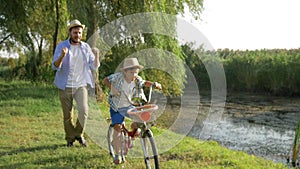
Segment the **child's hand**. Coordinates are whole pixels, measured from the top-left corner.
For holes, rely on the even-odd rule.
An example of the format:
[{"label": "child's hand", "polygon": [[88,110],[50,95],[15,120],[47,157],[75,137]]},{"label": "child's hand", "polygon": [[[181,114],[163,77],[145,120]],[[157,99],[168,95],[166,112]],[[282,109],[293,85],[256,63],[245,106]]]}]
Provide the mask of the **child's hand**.
[{"label": "child's hand", "polygon": [[154,87],[157,89],[162,90],[162,85],[160,83],[156,82],[154,82]]}]

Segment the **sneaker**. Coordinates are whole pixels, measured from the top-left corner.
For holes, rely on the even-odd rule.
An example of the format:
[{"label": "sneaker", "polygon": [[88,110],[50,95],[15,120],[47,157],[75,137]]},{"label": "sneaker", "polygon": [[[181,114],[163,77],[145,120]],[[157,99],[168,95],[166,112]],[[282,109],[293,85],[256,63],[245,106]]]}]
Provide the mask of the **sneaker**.
[{"label": "sneaker", "polygon": [[120,164],[122,162],[122,158],[121,160],[120,156],[116,155],[113,161],[115,165],[116,164]]},{"label": "sneaker", "polygon": [[125,156],[123,156],[122,159],[122,163],[125,163],[126,161]]},{"label": "sneaker", "polygon": [[87,147],[87,143],[85,139],[82,137],[75,137],[75,141],[76,139],[80,144],[81,146],[86,147]]},{"label": "sneaker", "polygon": [[71,141],[67,141],[67,147],[73,147],[73,143],[75,142]]}]

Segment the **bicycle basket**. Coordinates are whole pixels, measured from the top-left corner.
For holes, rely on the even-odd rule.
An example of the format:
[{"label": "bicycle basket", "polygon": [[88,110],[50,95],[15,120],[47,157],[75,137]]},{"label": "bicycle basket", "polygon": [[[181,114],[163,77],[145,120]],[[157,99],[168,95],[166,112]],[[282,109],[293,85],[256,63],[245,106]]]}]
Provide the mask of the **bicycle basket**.
[{"label": "bicycle basket", "polygon": [[128,115],[136,122],[151,122],[156,120],[155,114],[154,116],[152,113],[159,108],[158,107],[158,106],[154,104],[149,104],[141,106],[132,108],[127,111]]}]

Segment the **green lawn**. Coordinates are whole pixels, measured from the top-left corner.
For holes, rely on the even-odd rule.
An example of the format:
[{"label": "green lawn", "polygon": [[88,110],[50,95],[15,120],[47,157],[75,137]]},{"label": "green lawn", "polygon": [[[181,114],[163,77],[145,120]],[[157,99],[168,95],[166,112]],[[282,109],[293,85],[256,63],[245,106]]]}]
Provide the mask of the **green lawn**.
[{"label": "green lawn", "polygon": [[[80,147],[77,142],[73,148],[67,148],[65,144],[61,109],[57,94],[57,90],[53,85],[33,84],[28,82],[20,81],[8,82],[0,81],[0,129],[1,133],[0,150],[0,168],[54,168],[52,169],[62,168],[130,168],[128,169],[144,168],[143,160],[139,158],[128,158],[126,163],[119,165],[114,165],[106,149],[99,146],[87,135],[87,140],[90,145],[86,148]],[[188,168],[190,169],[207,168],[216,169],[220,168],[237,169],[275,169],[288,168],[281,164],[276,164],[258,157],[241,152],[229,150],[224,147],[219,146],[216,142],[210,141],[201,141],[186,136],[180,143],[169,151],[159,155],[161,168],[166,169]],[[100,110],[107,110],[107,104],[99,104]],[[155,128],[155,132],[161,132],[165,129]]]}]

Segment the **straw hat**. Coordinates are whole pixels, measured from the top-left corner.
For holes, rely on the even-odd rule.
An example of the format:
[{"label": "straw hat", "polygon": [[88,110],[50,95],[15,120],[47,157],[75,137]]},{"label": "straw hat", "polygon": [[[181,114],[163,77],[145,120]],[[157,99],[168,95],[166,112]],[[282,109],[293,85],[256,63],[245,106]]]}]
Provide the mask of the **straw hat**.
[{"label": "straw hat", "polygon": [[123,65],[122,71],[123,70],[136,67],[137,68],[142,69],[143,67],[144,66],[140,65],[137,59],[138,58],[125,58]]},{"label": "straw hat", "polygon": [[85,27],[85,25],[81,24],[79,20],[74,20],[70,22],[69,23],[67,27],[67,30],[70,31],[70,29],[74,27],[79,27],[77,26],[82,27],[83,30]]}]

